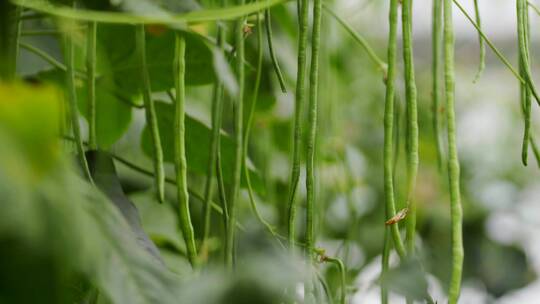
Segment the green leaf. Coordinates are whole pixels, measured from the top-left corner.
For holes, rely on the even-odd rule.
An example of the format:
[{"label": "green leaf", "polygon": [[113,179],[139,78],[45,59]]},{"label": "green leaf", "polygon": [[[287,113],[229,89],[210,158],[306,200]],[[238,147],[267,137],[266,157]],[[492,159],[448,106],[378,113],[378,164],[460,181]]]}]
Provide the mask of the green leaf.
[{"label": "green leaf", "polygon": [[260,11],[278,4],[286,3],[289,0],[270,0],[250,3],[245,5],[229,6],[224,8],[200,10],[181,14],[152,14],[138,15],[130,13],[118,12],[110,12],[87,10],[75,9],[65,6],[53,5],[49,1],[41,0],[12,0],[16,4],[34,10],[61,17],[83,21],[93,21],[107,23],[134,24],[164,24],[184,26],[191,23],[197,23],[210,22],[222,20],[231,20]]},{"label": "green leaf", "polygon": [[[0,192],[2,196],[0,207],[0,243],[21,248],[16,253],[28,256],[33,255],[50,260],[42,275],[53,282],[58,289],[41,294],[40,303],[66,303],[66,301],[54,302],[60,293],[75,286],[85,279],[100,290],[100,296],[108,298],[111,303],[151,304],[156,303],[178,303],[180,279],[155,260],[136,240],[136,236],[117,207],[95,188],[84,181],[70,168],[67,155],[61,153],[60,142],[52,136],[43,136],[40,153],[35,153],[35,144],[25,141],[21,134],[34,134],[35,138],[57,131],[50,122],[53,116],[49,112],[57,109],[52,107],[39,111],[32,109],[37,105],[47,105],[48,101],[41,102],[42,95],[33,89],[6,89],[0,86],[0,96],[11,96],[10,103],[0,103],[0,113],[10,113],[0,117],[0,167]],[[2,278],[24,278],[29,275],[18,272],[23,266],[32,270],[32,260],[22,260],[15,256],[6,256],[5,250],[1,258],[11,261],[20,261],[31,263],[12,268],[10,273],[2,272]],[[35,120],[25,124],[17,124],[12,117],[27,116],[32,112]],[[80,281],[65,281],[58,274],[72,277],[78,274]],[[19,287],[21,292],[32,292],[32,284]],[[46,150],[56,153],[42,153]],[[36,278],[37,274],[27,278]]]},{"label": "green leaf", "polygon": [[[98,28],[98,39],[110,59],[110,71],[114,76],[114,80],[120,91],[128,97],[138,94],[142,86],[140,61],[135,50],[135,27],[126,25],[120,25],[100,24]],[[147,32],[146,50],[152,91],[157,92],[168,90],[173,87],[173,69],[175,32],[166,28],[153,30],[152,26],[148,27]],[[186,43],[186,85],[199,85],[213,82],[215,78],[213,66],[212,51],[201,38],[193,34],[185,33]]]},{"label": "green leaf", "polygon": [[140,212],[143,227],[150,237],[157,245],[170,246],[183,253],[186,252],[185,246],[181,232],[179,228],[178,219],[174,209],[168,204],[158,204],[155,198],[155,194],[146,192],[131,194],[130,198],[137,207]]},{"label": "green leaf", "polygon": [[[186,155],[189,172],[205,175],[206,173],[209,160],[209,151],[211,136],[211,129],[203,123],[186,114],[185,126],[186,128]],[[174,143],[175,137],[173,133],[174,111],[174,105],[159,101],[155,103],[161,140],[164,154],[164,160],[170,163],[174,163]],[[221,139],[222,168],[223,170],[225,183],[230,183],[233,178],[232,173],[235,147],[232,139],[222,132]],[[149,130],[146,125],[142,133],[141,143],[143,152],[150,157],[153,155]],[[262,192],[262,183],[257,173],[251,170],[253,187],[258,192]]]},{"label": "green leaf", "polygon": [[[104,78],[96,81],[96,130],[98,145],[104,149],[108,149],[126,132],[131,121],[132,113],[132,107],[120,99],[125,98],[116,93],[117,88],[111,88],[110,79]],[[40,72],[37,76],[39,79],[53,83],[64,88],[65,82],[64,72],[57,69]],[[79,110],[84,117],[87,118],[87,100],[86,85],[85,81],[81,79],[77,79],[76,84]]]},{"label": "green leaf", "polygon": [[87,151],[86,156],[91,174],[95,184],[111,201],[121,212],[136,237],[137,243],[161,263],[164,263],[157,248],[143,229],[140,217],[139,212],[133,203],[126,197],[119,179],[117,175],[113,160],[110,154],[103,151]]}]

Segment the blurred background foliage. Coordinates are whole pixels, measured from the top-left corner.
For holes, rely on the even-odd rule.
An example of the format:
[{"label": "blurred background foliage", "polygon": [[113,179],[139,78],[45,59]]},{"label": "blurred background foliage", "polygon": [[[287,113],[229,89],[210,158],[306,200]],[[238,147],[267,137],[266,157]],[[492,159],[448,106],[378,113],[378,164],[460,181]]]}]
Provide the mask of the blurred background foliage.
[{"label": "blurred background foliage", "polygon": [[[61,89],[65,86],[62,63],[61,36],[54,31],[68,27],[76,41],[76,66],[80,73],[85,70],[84,23],[71,24],[55,18],[29,18],[23,22],[18,74],[24,81],[0,87],[0,303],[91,303],[96,297],[100,303],[280,303],[295,295],[296,284],[304,275],[303,263],[286,257],[280,244],[285,240],[270,235],[251,213],[246,189],[242,188],[239,210],[237,271],[233,277],[221,270],[224,231],[220,213],[212,212],[212,237],[207,258],[210,268],[194,276],[185,256],[185,245],[178,225],[175,189],[169,182],[166,204],[160,205],[153,198],[152,178],[139,171],[152,169],[140,89],[133,26],[104,24],[98,26],[97,136],[100,148],[108,150],[90,157],[96,184],[103,193],[94,190],[76,174],[72,142],[58,139],[66,129]],[[528,168],[520,165],[522,125],[517,82],[488,50],[487,69],[477,84],[472,82],[477,69],[478,49],[475,31],[456,10],[457,48],[457,117],[464,224],[465,261],[461,303],[536,303],[540,290],[540,238],[538,169],[532,158]],[[354,40],[329,14],[323,15],[320,93],[319,130],[317,137],[317,244],[327,255],[342,258],[346,268],[347,294],[351,303],[379,303],[379,273],[384,231],[382,158],[384,94],[383,75]],[[420,168],[415,196],[418,202],[418,231],[417,246],[426,274],[417,272],[416,267],[397,267],[397,257],[393,257],[392,303],[427,288],[436,301],[443,303],[450,270],[450,212],[446,168],[438,169],[431,125],[431,66],[430,5],[416,0],[414,32],[420,127]],[[262,79],[249,146],[250,169],[255,182],[256,200],[263,217],[275,226],[280,235],[286,235],[286,211],[296,68],[297,23],[294,2],[272,7],[274,41],[289,92],[282,94],[265,45]],[[201,239],[203,211],[202,195],[208,158],[212,85],[216,78],[228,83],[229,94],[236,86],[226,59],[215,54],[215,23],[191,25],[187,41],[187,150],[191,212],[197,239]],[[168,92],[172,87],[173,31],[167,27],[147,26],[147,48],[154,99],[159,100],[157,113],[167,161],[171,159],[173,135],[170,126],[172,107]],[[388,1],[339,1],[326,2],[369,41],[381,58],[385,59]],[[517,57],[513,3],[492,0],[480,1],[486,32],[514,63]],[[152,14],[166,11],[183,12],[219,6],[214,1],[100,1],[78,2],[79,8]],[[230,98],[225,103],[222,148],[226,184],[232,180],[232,110]],[[328,263],[318,265],[322,298],[337,299],[340,287],[337,269]],[[396,181],[398,210],[405,206],[404,119],[400,119],[397,133],[400,139]],[[251,35],[246,35],[247,109],[251,106],[256,57],[256,26]],[[85,82],[78,78],[79,111],[86,118]],[[48,62],[24,45],[41,49],[52,57]],[[300,184],[298,201],[303,209],[306,185]],[[398,83],[401,114],[403,118],[403,81]],[[303,234],[304,216],[298,216],[298,233]],[[539,24],[537,16],[531,15],[532,28]],[[232,22],[222,22],[231,36]],[[168,176],[173,176],[173,165],[167,162]],[[49,30],[55,33],[47,36],[36,32]],[[532,46],[539,42],[533,29]]]}]

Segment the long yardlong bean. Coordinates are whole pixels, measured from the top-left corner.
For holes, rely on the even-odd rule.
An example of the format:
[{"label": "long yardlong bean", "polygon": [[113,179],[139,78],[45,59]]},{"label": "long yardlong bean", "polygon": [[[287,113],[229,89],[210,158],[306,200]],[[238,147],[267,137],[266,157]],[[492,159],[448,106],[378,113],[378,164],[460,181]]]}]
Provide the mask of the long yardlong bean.
[{"label": "long yardlong bean", "polygon": [[[219,178],[216,173],[218,156],[221,152],[219,149],[220,133],[222,121],[223,104],[224,90],[223,85],[219,79],[217,79],[214,85],[213,91],[211,120],[212,128],[212,134],[210,148],[210,156],[208,165],[204,191],[203,224],[203,235],[200,252],[204,255],[206,255],[207,245],[208,238],[210,234],[211,224],[211,202],[213,191],[213,183],[212,181],[214,176],[218,177],[218,183],[223,182]],[[218,24],[217,31],[217,42],[220,52],[223,52],[225,41],[224,29],[222,25]],[[227,217],[224,217],[224,229],[226,232],[227,222]],[[225,199],[223,195],[222,203]]]},{"label": "long yardlong bean", "polygon": [[[240,17],[235,23],[235,45],[237,58],[236,59],[236,70],[238,85],[238,92],[234,106],[234,133],[235,151],[233,171],[233,181],[228,200],[229,223],[236,221],[236,203],[239,193],[241,178],[241,173],[243,158],[243,112],[245,76],[244,65],[245,50],[244,47],[244,36],[245,17]],[[233,269],[234,257],[235,226],[229,224],[227,228],[226,251],[226,264],[229,269]],[[244,0],[239,0],[238,3],[240,5],[244,4]]]},{"label": "long yardlong bean", "polygon": [[185,152],[185,53],[186,45],[185,38],[178,32],[175,38],[175,47],[174,74],[176,94],[175,107],[174,133],[176,137],[174,143],[175,164],[177,187],[177,197],[179,206],[180,218],[180,223],[186,245],[189,260],[193,268],[197,266],[197,253],[193,226],[191,220],[189,208],[189,197],[187,181],[187,162]]},{"label": "long yardlong bean", "polygon": [[449,290],[448,293],[450,304],[456,304],[459,298],[462,274],[463,260],[464,256],[462,234],[462,211],[460,189],[460,169],[456,144],[456,129],[454,105],[455,99],[454,93],[455,89],[454,54],[454,36],[452,14],[452,0],[444,0],[444,38],[445,86],[445,93],[447,108],[448,142],[448,168],[451,204],[451,229],[452,251],[452,266]]},{"label": "long yardlong bean", "polygon": [[[396,215],[396,210],[394,198],[393,171],[393,136],[395,84],[396,72],[397,42],[398,6],[398,0],[391,0],[390,4],[389,19],[388,53],[387,63],[388,61],[388,71],[386,83],[385,111],[384,118],[384,150],[383,154],[384,162],[384,179],[385,201],[385,211],[387,220],[392,218]],[[390,227],[394,245],[400,257],[404,257],[406,252],[401,237],[399,230],[398,223],[394,223]]]},{"label": "long yardlong bean", "polygon": [[308,135],[307,144],[306,167],[306,187],[307,191],[306,210],[306,249],[309,255],[313,257],[314,246],[315,242],[315,225],[314,221],[315,215],[315,147],[317,128],[318,100],[319,58],[321,25],[322,19],[322,0],[315,0],[313,10],[312,49],[311,57],[310,76],[309,104],[308,119]]},{"label": "long yardlong bean", "polygon": [[288,198],[288,239],[289,247],[293,250],[296,236],[295,230],[296,218],[296,206],[295,197],[300,175],[300,160],[302,133],[301,127],[302,123],[302,110],[305,100],[305,88],[307,56],[308,30],[308,14],[309,4],[308,0],[298,0],[299,31],[298,40],[297,78],[296,80],[294,124],[292,163],[290,178]]},{"label": "long yardlong bean", "polygon": [[165,195],[165,177],[163,161],[163,152],[162,148],[154,102],[151,95],[152,94],[149,74],[146,55],[146,38],[144,25],[138,25],[136,28],[136,44],[141,67],[142,93],[145,109],[146,121],[149,126],[153,150],[153,162],[155,173],[155,185],[157,193],[157,198],[159,202],[163,202]]},{"label": "long yardlong bean", "polygon": [[417,106],[417,92],[415,80],[413,53],[412,30],[412,0],[403,0],[402,7],[403,50],[405,74],[406,103],[407,111],[408,148],[407,159],[407,170],[408,174],[407,181],[407,204],[408,210],[406,230],[406,244],[409,254],[413,254],[414,250],[414,238],[416,222],[416,203],[414,197],[414,192],[418,168],[419,157],[418,156],[418,139],[419,133],[418,129]]},{"label": "long yardlong bean", "polygon": [[433,0],[432,21],[432,102],[432,124],[437,154],[437,162],[439,170],[442,169],[443,161],[443,153],[441,144],[440,133],[440,94],[441,85],[440,84],[441,77],[440,73],[442,33],[442,0]]}]

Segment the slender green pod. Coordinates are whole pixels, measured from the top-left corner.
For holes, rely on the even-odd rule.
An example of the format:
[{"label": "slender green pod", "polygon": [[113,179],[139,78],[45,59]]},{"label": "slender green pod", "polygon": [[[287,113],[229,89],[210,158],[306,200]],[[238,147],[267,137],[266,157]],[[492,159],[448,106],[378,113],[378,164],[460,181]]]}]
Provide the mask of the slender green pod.
[{"label": "slender green pod", "polygon": [[315,242],[315,189],[315,159],[316,139],[317,127],[318,105],[319,57],[322,15],[322,0],[315,0],[313,8],[312,48],[311,57],[310,76],[309,99],[308,122],[307,154],[306,157],[306,188],[307,192],[306,209],[306,234],[305,239],[306,247],[306,251],[313,259],[313,254]]},{"label": "slender green pod", "polygon": [[[387,63],[388,61],[388,70],[386,84],[385,109],[384,120],[384,149],[383,153],[384,163],[384,179],[385,201],[385,211],[387,220],[393,218],[396,214],[395,200],[394,196],[393,165],[393,134],[395,91],[395,86],[397,58],[397,37],[398,15],[398,0],[391,0],[390,4],[389,19],[388,54]],[[397,222],[390,225],[391,233],[396,250],[400,257],[404,257],[406,254],[405,248],[399,230]]]},{"label": "slender green pod", "polygon": [[260,14],[257,14],[257,47],[258,45],[257,54],[257,60],[255,81],[254,86],[250,109],[246,123],[243,145],[243,171],[247,186],[249,199],[252,210],[258,221],[273,235],[275,235],[275,229],[263,218],[258,209],[256,204],[251,182],[247,159],[248,159],[248,151],[250,134],[257,102],[260,85],[262,72],[263,56],[263,50],[262,45],[263,41],[262,22]]},{"label": "slender green pod", "polygon": [[[517,0],[516,3],[517,8],[518,36],[519,62],[519,67],[520,75],[524,78],[529,77],[527,72],[531,68],[528,65],[530,61],[529,46],[529,22],[527,5],[526,1],[521,0]],[[526,167],[528,163],[528,153],[531,122],[531,92],[529,87],[525,84],[520,84],[520,98],[523,106],[524,124],[524,132],[522,148],[522,162]]]},{"label": "slender green pod", "polygon": [[157,193],[157,198],[160,203],[164,202],[165,192],[165,175],[163,161],[163,153],[154,102],[151,95],[152,94],[150,80],[147,63],[146,50],[146,44],[145,29],[144,25],[138,25],[136,28],[136,46],[141,67],[141,74],[140,76],[143,84],[142,93],[144,103],[146,119],[150,131],[153,149],[153,162],[155,173],[155,185]]},{"label": "slender green pod", "polygon": [[187,181],[187,163],[185,151],[185,58],[185,53],[186,45],[185,38],[179,33],[177,33],[175,39],[174,77],[176,94],[175,109],[174,133],[177,137],[174,142],[174,153],[177,188],[177,194],[180,216],[180,223],[186,245],[188,258],[193,268],[197,267],[197,253],[193,226],[191,221],[189,207],[189,197]]},{"label": "slender green pod", "polygon": [[[220,141],[220,133],[222,121],[223,103],[224,91],[223,84],[217,79],[214,85],[213,91],[211,120],[212,128],[212,133],[210,147],[210,156],[207,171],[204,192],[203,223],[203,227],[201,247],[201,252],[205,254],[207,249],[206,246],[210,234],[211,224],[211,201],[213,193],[213,177],[217,175],[216,173],[218,153],[220,154],[218,142]],[[217,26],[217,43],[219,47],[219,51],[223,52],[225,41],[224,27],[219,23]]]},{"label": "slender green pod", "polygon": [[72,125],[72,129],[75,140],[79,162],[86,178],[93,184],[93,180],[91,176],[87,160],[86,159],[81,133],[79,121],[77,95],[75,83],[75,75],[74,60],[75,54],[73,38],[71,37],[71,33],[66,33],[64,40],[64,48],[66,72],[66,79],[67,95],[66,97],[69,105],[68,108]]},{"label": "slender green pod", "polygon": [[[485,68],[485,61],[486,51],[484,42],[481,35],[479,33],[478,35],[478,40],[480,49],[479,66],[474,82],[478,81],[478,80],[481,76]],[[478,0],[474,0],[475,18],[476,24],[481,28],[482,26]]]},{"label": "slender green pod", "polygon": [[440,135],[440,101],[441,79],[441,59],[442,37],[442,0],[433,0],[432,17],[432,126],[437,155],[437,162],[439,170],[441,170],[443,165],[443,151]]},{"label": "slender green pod", "polygon": [[309,4],[308,0],[298,0],[298,7],[299,27],[298,42],[297,75],[296,83],[295,96],[294,128],[292,158],[292,164],[290,176],[288,199],[288,238],[289,246],[293,251],[296,235],[295,229],[296,219],[296,205],[295,198],[300,176],[300,170],[302,131],[302,111],[305,101],[305,84],[306,80],[308,32],[308,14]]},{"label": "slender green pod", "polygon": [[419,157],[418,154],[418,136],[419,138],[417,111],[417,92],[415,78],[413,54],[412,27],[412,0],[403,0],[402,5],[403,55],[404,60],[405,78],[406,103],[407,111],[408,148],[407,159],[407,205],[408,211],[406,227],[406,244],[409,255],[414,253],[414,239],[416,223],[416,203],[414,197],[414,192],[418,170]]},{"label": "slender green pod", "polygon": [[[243,159],[243,111],[245,79],[244,62],[245,58],[244,39],[244,35],[245,17],[240,17],[235,23],[235,31],[234,35],[235,39],[236,59],[236,71],[238,86],[238,92],[234,106],[234,132],[235,152],[233,170],[233,182],[230,191],[228,201],[229,223],[234,223],[236,220],[236,204],[239,194],[241,178],[241,174]],[[234,255],[235,226],[230,224],[228,226],[226,242],[226,264],[229,269],[233,269]],[[238,5],[244,5],[244,0],[239,0]]]},{"label": "slender green pod", "polygon": [[267,40],[271,61],[280,86],[282,93],[286,93],[287,91],[284,78],[279,65],[279,62],[276,55],[273,43],[272,27],[271,22],[271,16],[270,9],[266,9],[264,13],[265,28],[266,32]]},{"label": "slender green pod", "polygon": [[89,147],[92,151],[97,149],[96,124],[96,55],[96,46],[97,26],[97,22],[90,22],[87,31],[87,42],[86,40],[87,52],[86,64],[87,72],[87,92],[88,114],[89,138],[88,136]]},{"label": "slender green pod", "polygon": [[456,304],[459,300],[464,255],[462,233],[462,211],[460,189],[460,169],[456,141],[456,128],[454,104],[455,80],[454,63],[454,36],[452,14],[452,0],[444,0],[444,52],[445,74],[445,93],[447,108],[448,148],[448,167],[451,207],[451,230],[452,252],[452,260],[451,275],[448,295],[450,304]]}]

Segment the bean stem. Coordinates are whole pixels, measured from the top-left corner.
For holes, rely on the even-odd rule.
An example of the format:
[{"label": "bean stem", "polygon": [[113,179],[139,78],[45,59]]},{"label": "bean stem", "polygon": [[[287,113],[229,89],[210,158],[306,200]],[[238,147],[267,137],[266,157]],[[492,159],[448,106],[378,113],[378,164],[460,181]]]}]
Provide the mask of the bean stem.
[{"label": "bean stem", "polygon": [[294,246],[296,234],[295,230],[296,218],[296,205],[295,198],[300,175],[300,159],[302,135],[302,111],[305,101],[305,88],[307,61],[308,27],[308,20],[309,4],[308,0],[297,0],[298,4],[297,6],[299,21],[298,47],[297,68],[297,74],[295,94],[295,99],[294,128],[292,158],[292,164],[290,178],[288,197],[288,238],[289,246],[294,252]]},{"label": "bean stem", "polygon": [[[235,23],[235,34],[236,64],[236,70],[238,86],[238,92],[234,106],[234,132],[235,152],[233,170],[233,183],[231,187],[228,202],[228,206],[230,222],[235,222],[236,218],[236,203],[238,199],[241,179],[241,174],[243,159],[243,111],[245,78],[244,63],[245,52],[244,45],[244,33],[245,17],[240,17]],[[233,269],[234,257],[234,249],[235,229],[234,225],[228,225],[226,244],[226,264],[229,269]],[[244,5],[244,0],[239,0],[238,5]]]},{"label": "bean stem", "polygon": [[452,266],[449,290],[448,295],[450,304],[456,304],[459,298],[462,274],[463,260],[464,254],[463,250],[462,229],[462,211],[460,189],[460,168],[456,143],[456,128],[454,104],[455,80],[454,63],[454,36],[452,14],[452,0],[444,0],[444,38],[445,86],[445,93],[447,108],[448,144],[448,170],[450,191],[451,207],[451,221],[452,259]]},{"label": "bean stem", "polygon": [[97,26],[97,22],[91,22],[88,27],[87,32],[87,58],[86,62],[87,70],[87,92],[88,112],[89,134],[89,148],[92,150],[96,150],[98,146],[97,144],[96,129],[96,83],[95,79],[96,73],[96,46]]},{"label": "bean stem", "polygon": [[[398,13],[398,0],[391,0],[390,4],[389,19],[388,53],[387,63],[388,61],[388,70],[386,84],[385,109],[384,120],[384,150],[383,154],[384,162],[384,179],[385,201],[385,208],[386,218],[390,219],[394,217],[396,213],[393,179],[393,134],[395,91],[396,65],[397,51],[397,35]],[[390,226],[392,238],[397,252],[400,257],[406,256],[405,248],[399,230],[397,222]]]},{"label": "bean stem", "polygon": [[342,18],[333,10],[326,4],[323,4],[323,8],[353,37],[355,41],[359,43],[362,48],[366,51],[369,57],[375,64],[378,68],[386,77],[387,71],[387,64],[378,56],[374,50],[369,44],[365,38],[361,36],[358,32],[354,30],[350,24],[349,24]]},{"label": "bean stem", "polygon": [[265,28],[267,36],[267,40],[271,61],[280,86],[282,93],[286,93],[287,91],[283,75],[281,71],[274,47],[273,42],[272,33],[271,16],[270,9],[266,9],[264,13]]},{"label": "bean stem", "polygon": [[382,258],[381,262],[382,264],[382,268],[380,276],[381,298],[381,304],[388,304],[388,287],[386,281],[387,276],[389,268],[389,264],[391,245],[392,240],[391,237],[391,227],[385,227],[384,241]]},{"label": "bean stem", "polygon": [[73,37],[72,38],[68,32],[64,38],[64,45],[66,74],[67,99],[69,104],[68,108],[72,125],[73,136],[74,136],[79,160],[83,173],[89,182],[93,184],[93,181],[85,154],[85,150],[83,144],[79,122],[77,95],[75,84],[74,55],[75,56]]},{"label": "bean stem", "polygon": [[[481,35],[479,34],[478,33],[478,38],[480,50],[479,65],[479,66],[474,82],[477,82],[481,76],[485,68],[485,56],[486,54],[485,45]],[[478,0],[474,0],[475,17],[476,23],[480,29],[482,27],[481,22],[481,17],[479,7]]]},{"label": "bean stem", "polygon": [[408,140],[409,150],[407,154],[407,206],[408,210],[406,228],[406,242],[407,250],[410,255],[414,254],[414,239],[416,223],[416,203],[414,197],[414,191],[417,177],[419,160],[418,153],[418,139],[419,133],[418,129],[417,106],[417,92],[415,80],[413,53],[412,28],[412,0],[403,0],[402,7],[403,51],[405,74],[406,105],[407,109],[407,118]]},{"label": "bean stem", "polygon": [[340,259],[337,258],[325,257],[325,260],[329,262],[334,264],[338,269],[338,270],[340,277],[340,281],[341,287],[339,301],[340,304],[345,304],[346,302],[346,274],[345,267],[343,263]]},{"label": "bean stem", "polygon": [[155,173],[155,185],[157,193],[157,198],[160,203],[164,202],[165,191],[164,186],[164,181],[165,177],[163,161],[163,154],[157,119],[154,102],[151,95],[152,93],[149,73],[147,64],[146,49],[146,44],[145,29],[144,25],[138,25],[136,28],[136,44],[141,67],[141,78],[143,87],[142,92],[145,109],[146,120],[150,130],[153,150],[153,161]]}]

